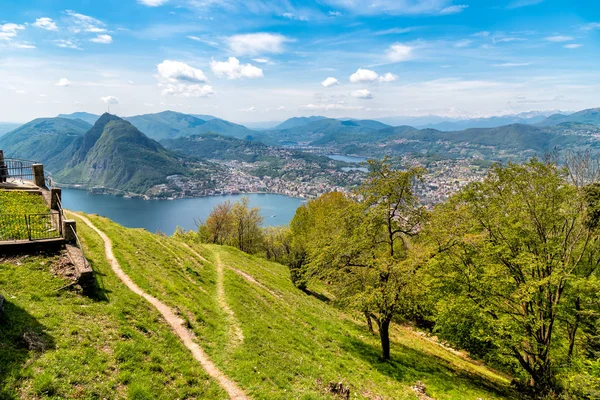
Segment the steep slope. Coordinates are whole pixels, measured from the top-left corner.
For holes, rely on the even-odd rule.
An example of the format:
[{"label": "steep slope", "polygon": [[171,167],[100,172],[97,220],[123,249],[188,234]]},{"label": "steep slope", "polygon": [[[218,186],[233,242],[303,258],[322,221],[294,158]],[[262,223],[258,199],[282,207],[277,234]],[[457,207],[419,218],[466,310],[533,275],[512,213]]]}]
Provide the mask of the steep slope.
[{"label": "steep slope", "polygon": [[[66,258],[51,254],[14,258],[0,257],[0,294],[5,295],[4,314],[0,319],[0,398],[6,400],[29,399],[174,399],[224,399],[226,395],[216,382],[205,372],[162,319],[160,313],[147,305],[143,299],[126,288],[113,273],[104,255],[104,247],[99,237],[88,233],[80,222],[86,256],[95,270],[98,290],[87,297],[75,290],[64,290],[72,282],[59,276],[66,263]],[[207,272],[203,277],[211,279]]]},{"label": "steep slope", "polygon": [[0,137],[0,149],[3,149],[6,157],[27,159],[41,162],[45,164],[46,169],[52,172],[57,172],[70,162],[74,154],[79,147],[84,134],[92,126],[79,119],[73,120],[61,118],[41,118],[32,121]]},{"label": "steep slope", "polygon": [[[510,398],[509,379],[471,361],[465,356],[452,352],[408,328],[396,326],[392,329],[392,361],[380,362],[378,338],[369,334],[362,321],[329,305],[327,295],[312,287],[317,296],[309,295],[295,288],[289,279],[287,267],[244,254],[232,248],[186,242],[184,237],[161,237],[139,229],[126,229],[102,217],[88,216],[91,221],[112,240],[116,257],[122,269],[137,286],[178,312],[195,335],[195,340],[226,376],[235,382],[252,398],[283,398],[332,399],[327,390],[329,382],[341,382],[350,387],[354,398],[407,399],[415,397],[409,386],[420,380],[424,382],[430,395],[437,399],[489,399]],[[83,224],[77,226],[86,243],[97,243],[97,234]],[[99,257],[97,244],[91,251],[96,264]]]},{"label": "steep slope", "polygon": [[212,133],[204,134],[160,141],[166,148],[184,154],[202,159],[237,160],[248,162],[252,162],[256,161],[268,151],[269,147],[259,142],[244,140]]},{"label": "steep slope", "polygon": [[566,123],[588,124],[591,125],[600,125],[600,108],[592,108],[573,113],[568,115],[560,114],[555,114],[550,116],[538,124],[545,126],[551,126]]},{"label": "steep slope", "polygon": [[136,128],[128,122],[110,114],[104,114],[85,136],[76,154],[75,162],[60,172],[56,177],[58,181],[65,183],[75,183],[90,186],[100,186],[139,193],[143,193],[155,184],[165,183],[168,175],[189,173],[189,171],[175,155],[163,147],[157,142],[147,137]]},{"label": "steep slope", "polygon": [[73,119],[80,119],[92,125],[96,123],[100,116],[98,115],[86,112],[73,112],[75,113],[67,114],[60,114],[56,117],[58,118]]},{"label": "steep slope", "polygon": [[204,124],[197,127],[197,133],[216,133],[241,139],[252,139],[256,133],[255,131],[249,129],[242,125],[233,123],[222,119],[214,118],[216,119],[209,120]]}]

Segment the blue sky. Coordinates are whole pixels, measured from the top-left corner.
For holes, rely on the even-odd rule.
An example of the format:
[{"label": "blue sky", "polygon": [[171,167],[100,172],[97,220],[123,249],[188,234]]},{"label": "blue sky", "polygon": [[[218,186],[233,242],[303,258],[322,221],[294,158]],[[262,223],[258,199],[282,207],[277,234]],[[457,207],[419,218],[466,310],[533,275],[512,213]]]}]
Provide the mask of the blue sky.
[{"label": "blue sky", "polygon": [[591,0],[321,0],[317,1],[215,0],[3,0],[0,9],[0,121],[21,121],[75,111],[103,112],[109,107],[121,116],[171,110],[190,113],[209,114],[240,122],[279,120],[298,115],[319,115],[370,118],[404,115],[439,115],[461,117],[500,115],[536,110],[576,110],[600,105],[600,5]]}]

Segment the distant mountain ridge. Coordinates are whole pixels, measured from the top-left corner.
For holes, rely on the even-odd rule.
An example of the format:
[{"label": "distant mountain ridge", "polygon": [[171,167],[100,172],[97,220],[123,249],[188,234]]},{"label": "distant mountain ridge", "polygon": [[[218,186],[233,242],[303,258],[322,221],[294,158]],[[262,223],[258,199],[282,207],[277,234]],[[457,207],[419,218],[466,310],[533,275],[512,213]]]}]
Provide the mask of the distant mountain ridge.
[{"label": "distant mountain ridge", "polygon": [[73,112],[75,113],[67,114],[60,114],[57,116],[58,118],[73,119],[80,119],[90,124],[90,125],[94,125],[96,122],[100,117],[100,115],[98,115],[86,112]]},{"label": "distant mountain ridge", "polygon": [[600,108],[592,108],[579,111],[568,115],[562,114],[554,114],[539,123],[540,125],[547,126],[552,126],[567,123],[585,124],[594,125],[600,125]]}]

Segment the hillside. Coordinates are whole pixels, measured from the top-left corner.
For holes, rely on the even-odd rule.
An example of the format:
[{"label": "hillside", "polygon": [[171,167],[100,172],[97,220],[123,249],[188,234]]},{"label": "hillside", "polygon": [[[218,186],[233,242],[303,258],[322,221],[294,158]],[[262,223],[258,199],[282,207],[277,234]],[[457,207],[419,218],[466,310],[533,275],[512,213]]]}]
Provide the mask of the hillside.
[{"label": "hillside", "polygon": [[538,124],[546,126],[560,125],[558,124],[569,123],[585,124],[594,125],[600,125],[600,108],[592,108],[566,115],[562,114],[555,114],[550,116]]},{"label": "hillside", "polygon": [[309,144],[319,146],[333,144],[349,143],[353,141],[359,141],[366,140],[373,141],[370,135],[375,132],[390,127],[378,121],[370,120],[341,120],[330,118],[323,118],[305,124],[286,129],[278,130],[268,130],[254,136],[258,139],[266,143],[290,145],[301,144]]},{"label": "hillside", "polygon": [[16,129],[20,126],[21,126],[21,124],[11,123],[0,123],[0,136],[5,134],[6,133]]},{"label": "hillside", "polygon": [[48,171],[57,172],[69,163],[79,146],[84,135],[92,126],[79,119],[73,120],[61,118],[40,118],[32,121],[0,137],[0,149],[3,149],[6,157],[27,159],[42,162]]},{"label": "hillside", "polygon": [[86,122],[91,125],[95,124],[96,122],[100,117],[100,115],[90,113],[86,112],[73,112],[75,113],[67,114],[60,114],[56,117],[58,118],[73,119],[73,120],[78,119],[82,120]]},{"label": "hillside", "polygon": [[165,111],[154,114],[147,114],[129,117],[124,118],[149,137],[156,140],[172,139],[207,133],[217,133],[242,139],[252,135],[254,132],[244,126],[209,116],[204,119],[197,116],[170,111]]},{"label": "hillside", "polygon": [[184,154],[202,159],[237,160],[248,162],[254,162],[265,155],[269,147],[259,142],[237,139],[232,137],[210,133],[160,141],[166,148]]},{"label": "hillside", "polygon": [[136,128],[128,122],[110,114],[103,114],[93,127],[85,134],[76,152],[72,163],[56,175],[56,179],[62,183],[83,184],[89,186],[99,186],[138,193],[143,193],[154,185],[166,182],[166,177],[170,175],[189,173],[189,171],[175,155],[166,149],[157,142],[147,137]]},{"label": "hillside", "polygon": [[326,117],[318,116],[311,116],[309,117],[294,117],[290,118],[274,127],[271,129],[278,130],[282,130],[287,129],[294,128],[307,125],[313,122],[321,120],[326,119]]},{"label": "hillside", "polygon": [[[313,289],[314,297],[293,287],[286,267],[244,254],[232,248],[185,243],[180,239],[157,236],[139,229],[126,229],[104,218],[90,216],[91,221],[112,240],[116,257],[121,267],[137,286],[176,311],[195,335],[194,339],[222,372],[241,387],[250,398],[335,399],[326,393],[329,382],[341,382],[351,387],[352,399],[407,399],[416,397],[409,387],[419,380],[423,381],[430,396],[436,399],[497,399],[510,397],[509,379],[468,360],[464,355],[450,351],[408,328],[395,326],[393,330],[392,361],[380,362],[378,338],[369,334],[363,323],[329,305],[326,291]],[[40,333],[48,345],[36,355],[17,347],[8,354],[10,364],[0,363],[0,387],[6,394],[17,388],[24,397],[35,397],[47,387],[55,397],[80,397],[155,398],[224,398],[214,381],[206,376],[167,328],[164,321],[144,299],[127,291],[107,264],[102,243],[96,233],[79,220],[78,230],[82,236],[86,253],[98,275],[100,289],[96,301],[68,291],[54,291],[63,284],[49,273],[52,263],[50,259],[29,258],[23,266],[4,261],[0,270],[0,281],[9,301],[8,314],[20,321],[7,332],[0,326],[0,343],[10,346],[24,325]]]}]

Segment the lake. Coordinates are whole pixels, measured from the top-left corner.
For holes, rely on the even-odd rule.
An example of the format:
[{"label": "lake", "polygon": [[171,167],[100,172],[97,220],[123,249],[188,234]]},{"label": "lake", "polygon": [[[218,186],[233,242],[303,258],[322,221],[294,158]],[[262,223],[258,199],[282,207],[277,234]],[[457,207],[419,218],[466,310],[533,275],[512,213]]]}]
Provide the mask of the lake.
[{"label": "lake", "polygon": [[327,157],[334,160],[347,162],[350,163],[357,163],[366,162],[368,158],[354,156],[350,156],[331,154],[333,155],[327,155]]},{"label": "lake", "polygon": [[[62,189],[62,201],[64,208],[74,211],[80,211],[97,214],[107,217],[124,226],[134,228],[143,228],[151,232],[161,231],[171,235],[175,230],[176,226],[180,226],[187,230],[196,230],[195,220],[204,220],[215,205],[228,200],[234,202],[240,199],[244,195],[229,195],[171,200],[152,200],[132,199],[107,195],[89,195],[87,191],[74,189]],[[268,226],[287,225],[294,216],[296,209],[306,200],[274,194],[247,194],[251,207],[259,207],[265,219],[263,225]]]}]

